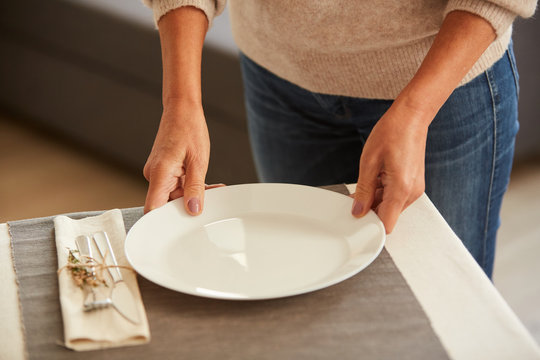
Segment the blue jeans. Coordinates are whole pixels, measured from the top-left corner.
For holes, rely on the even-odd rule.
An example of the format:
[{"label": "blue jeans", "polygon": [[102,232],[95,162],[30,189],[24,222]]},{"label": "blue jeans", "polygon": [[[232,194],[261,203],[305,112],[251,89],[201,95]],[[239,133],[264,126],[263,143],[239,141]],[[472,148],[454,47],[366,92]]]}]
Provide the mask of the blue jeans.
[{"label": "blue jeans", "polygon": [[[504,56],[489,69],[465,85],[456,89],[441,109],[429,127],[425,159],[426,193],[487,275],[491,278],[495,249],[496,233],[500,223],[499,216],[502,199],[508,184],[512,165],[515,136],[518,130],[517,112],[518,78],[511,44]],[[329,95],[311,92],[275,75],[241,54],[249,133],[257,171],[261,181],[294,183],[316,186],[340,183],[353,183],[357,181],[359,161],[363,146],[373,127],[392,104],[392,100],[368,99]]]}]

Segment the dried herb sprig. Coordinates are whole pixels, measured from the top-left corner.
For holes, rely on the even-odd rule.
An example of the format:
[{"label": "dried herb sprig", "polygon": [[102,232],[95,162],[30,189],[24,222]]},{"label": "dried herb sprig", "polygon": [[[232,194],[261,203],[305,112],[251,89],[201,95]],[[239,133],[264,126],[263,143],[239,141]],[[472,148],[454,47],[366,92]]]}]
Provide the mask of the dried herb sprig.
[{"label": "dried herb sprig", "polygon": [[70,271],[73,280],[78,287],[82,288],[86,285],[87,286],[96,287],[101,285],[108,286],[103,274],[104,270],[113,267],[126,269],[134,271],[131,267],[111,265],[106,265],[101,263],[90,257],[85,256],[85,262],[83,262],[75,254],[80,252],[77,250],[68,249],[68,263],[57,271],[58,275],[65,269]]}]

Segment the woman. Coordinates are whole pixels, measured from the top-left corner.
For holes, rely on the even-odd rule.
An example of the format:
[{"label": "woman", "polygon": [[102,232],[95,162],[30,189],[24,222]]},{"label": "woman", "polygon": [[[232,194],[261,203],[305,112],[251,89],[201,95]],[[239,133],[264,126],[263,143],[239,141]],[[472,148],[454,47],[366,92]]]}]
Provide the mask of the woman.
[{"label": "woman", "polygon": [[[247,1],[231,0],[229,4],[234,37],[240,49],[250,136],[258,174],[262,181],[287,182],[314,185],[358,182],[351,214],[360,218],[371,208],[375,209],[390,234],[400,213],[425,191],[486,273],[491,277],[500,206],[509,178],[517,129],[517,76],[511,43],[511,25],[516,16],[531,17],[536,5],[536,0],[494,0],[334,1]],[[207,27],[225,5],[223,0],[146,0],[153,9],[161,37],[163,65],[163,115],[153,148],[144,170],[149,186],[145,207],[147,212],[183,195],[186,209],[193,216],[202,212],[204,188],[210,145],[201,100],[200,77],[201,51]]]}]

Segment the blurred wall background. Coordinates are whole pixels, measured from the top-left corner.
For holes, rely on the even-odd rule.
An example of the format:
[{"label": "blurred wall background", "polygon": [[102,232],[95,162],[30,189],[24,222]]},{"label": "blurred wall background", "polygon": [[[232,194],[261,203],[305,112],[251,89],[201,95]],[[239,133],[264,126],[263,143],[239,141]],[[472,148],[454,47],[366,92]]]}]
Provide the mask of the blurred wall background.
[{"label": "blurred wall background", "polygon": [[518,19],[515,24],[513,37],[516,60],[520,77],[519,119],[521,126],[516,142],[516,156],[518,160],[531,159],[538,159],[540,155],[540,143],[538,139],[540,135],[540,26],[540,20],[537,19],[538,11],[533,19]]},{"label": "blurred wall background", "polygon": [[[10,1],[0,2],[0,46],[3,54],[0,58],[0,110],[48,131],[58,134],[79,146],[105,156],[140,174],[151,146],[161,115],[161,68],[159,38],[154,26],[151,12],[137,0],[27,0],[23,2]],[[207,182],[224,182],[230,184],[256,181],[247,137],[237,50],[230,33],[227,12],[216,20],[207,37],[203,59],[203,99],[212,140],[212,151]],[[540,33],[540,20],[519,20],[515,26],[515,50],[521,78],[520,118],[521,130],[518,136],[516,155],[517,160],[540,156],[540,143],[537,138],[540,133],[539,108],[540,78],[538,37]]]},{"label": "blurred wall background", "polygon": [[[22,2],[0,2],[0,47],[4,55],[0,57],[0,110],[71,141],[78,146],[102,155],[140,174],[151,147],[161,115],[161,66],[159,38],[154,26],[151,11],[136,0],[30,0]],[[242,183],[256,181],[246,130],[241,80],[237,52],[229,31],[227,14],[218,19],[208,35],[203,58],[203,96],[206,115],[212,140],[212,151],[207,182]]]}]

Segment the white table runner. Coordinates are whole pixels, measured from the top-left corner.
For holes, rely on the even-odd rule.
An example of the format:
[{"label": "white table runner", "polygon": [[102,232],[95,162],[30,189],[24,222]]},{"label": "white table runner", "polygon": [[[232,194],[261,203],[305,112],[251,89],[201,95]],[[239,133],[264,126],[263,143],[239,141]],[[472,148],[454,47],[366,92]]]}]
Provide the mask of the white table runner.
[{"label": "white table runner", "polygon": [[[434,329],[451,358],[458,359],[540,359],[540,348],[527,330],[510,308],[462,243],[442,217],[425,193],[402,213],[394,230],[387,238],[386,248],[428,316]],[[348,185],[349,192],[354,192],[356,184]]]}]

